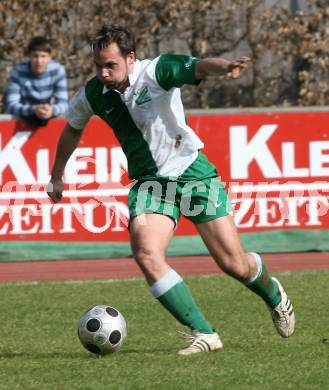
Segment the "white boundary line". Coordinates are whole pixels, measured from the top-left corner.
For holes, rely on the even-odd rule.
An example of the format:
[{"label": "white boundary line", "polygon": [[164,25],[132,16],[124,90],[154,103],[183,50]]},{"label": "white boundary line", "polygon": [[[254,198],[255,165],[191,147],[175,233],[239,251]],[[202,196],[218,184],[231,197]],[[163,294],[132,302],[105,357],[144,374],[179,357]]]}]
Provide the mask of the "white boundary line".
[{"label": "white boundary line", "polygon": [[[113,279],[101,279],[97,280],[93,279],[78,280],[51,280],[29,281],[6,282],[0,283],[0,288],[11,288],[29,286],[37,286],[45,284],[50,285],[55,285],[59,284],[72,285],[95,284],[106,284],[140,282],[144,282],[145,280],[143,276],[139,277],[132,277]],[[294,270],[284,271],[276,270],[273,274],[278,274],[286,276],[298,273],[298,275],[313,275],[320,272],[328,272],[328,268],[318,268],[310,270]],[[184,278],[196,279],[199,278],[208,278],[217,277],[215,278],[226,276],[223,274],[200,274],[196,275],[185,275]],[[49,260],[49,262],[53,262],[55,260]],[[78,262],[80,260],[75,260]]]},{"label": "white boundary line", "polygon": [[[43,284],[66,284],[70,285],[93,284],[107,284],[119,282],[125,282],[127,283],[137,281],[143,281],[145,280],[143,276],[138,277],[128,277],[124,278],[104,279],[82,279],[54,280],[46,280],[26,281],[0,282],[0,288],[3,287],[36,286]],[[47,262],[52,262],[55,260],[44,260]],[[60,264],[61,260],[58,259]],[[80,260],[74,260],[78,262]]]}]

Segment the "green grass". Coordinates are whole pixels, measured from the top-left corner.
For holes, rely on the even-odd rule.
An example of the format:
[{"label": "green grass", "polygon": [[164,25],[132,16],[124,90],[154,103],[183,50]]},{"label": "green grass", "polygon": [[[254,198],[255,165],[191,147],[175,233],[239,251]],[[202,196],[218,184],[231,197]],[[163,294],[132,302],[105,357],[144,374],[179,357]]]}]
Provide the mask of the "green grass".
[{"label": "green grass", "polygon": [[[223,352],[182,357],[175,353],[183,345],[176,331],[184,330],[150,295],[144,282],[140,280],[100,282],[20,284],[0,285],[1,330],[0,335],[0,389],[57,389],[157,389],[227,389],[276,390],[325,389],[329,388],[328,362],[329,358],[328,300],[329,292],[329,271],[285,274],[278,275],[294,303],[297,321],[295,336],[289,339],[282,339],[275,332],[265,305],[255,296],[241,285],[225,276],[193,277],[186,278],[199,304],[208,318],[220,332],[224,345]],[[107,303],[121,309],[128,322],[128,338],[119,352],[102,358],[96,358],[81,347],[76,334],[76,324],[83,311],[91,305]]]}]

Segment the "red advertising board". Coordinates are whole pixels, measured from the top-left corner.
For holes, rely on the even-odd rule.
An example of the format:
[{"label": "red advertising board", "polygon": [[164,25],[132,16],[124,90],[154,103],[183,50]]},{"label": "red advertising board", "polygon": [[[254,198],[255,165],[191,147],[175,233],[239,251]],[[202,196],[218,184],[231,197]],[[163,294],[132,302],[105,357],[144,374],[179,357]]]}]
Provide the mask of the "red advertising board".
[{"label": "red advertising board", "polygon": [[[329,205],[329,113],[321,112],[249,113],[189,115],[188,121],[205,143],[205,152],[210,160],[215,164],[232,200],[236,224],[241,232],[281,229],[329,229],[328,211]],[[80,144],[68,163],[65,173],[65,188],[63,201],[55,205],[50,202],[45,190],[54,156],[57,142],[65,121],[61,119],[51,121],[47,126],[34,130],[19,122],[12,120],[0,120],[0,239],[9,241],[22,240],[65,241],[128,241],[127,228],[128,219],[127,196],[130,184],[126,174],[127,165],[126,160],[110,128],[98,118],[93,118],[86,129]],[[182,218],[177,231],[178,235],[196,234],[193,225]]]}]

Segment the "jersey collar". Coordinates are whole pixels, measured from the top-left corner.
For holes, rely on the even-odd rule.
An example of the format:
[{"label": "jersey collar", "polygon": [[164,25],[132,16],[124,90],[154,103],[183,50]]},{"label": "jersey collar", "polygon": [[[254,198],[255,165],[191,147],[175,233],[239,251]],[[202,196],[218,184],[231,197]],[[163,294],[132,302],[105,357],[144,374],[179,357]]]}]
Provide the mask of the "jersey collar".
[{"label": "jersey collar", "polygon": [[134,64],[133,73],[128,75],[129,79],[130,86],[133,86],[135,83],[141,71],[141,61],[137,59],[136,60]]}]

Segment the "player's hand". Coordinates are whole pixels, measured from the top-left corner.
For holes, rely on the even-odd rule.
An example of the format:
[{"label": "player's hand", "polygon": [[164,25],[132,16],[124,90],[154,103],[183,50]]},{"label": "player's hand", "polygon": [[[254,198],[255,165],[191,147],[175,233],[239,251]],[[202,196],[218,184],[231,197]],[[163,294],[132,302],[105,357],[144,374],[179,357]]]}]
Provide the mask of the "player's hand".
[{"label": "player's hand", "polygon": [[247,63],[251,61],[251,58],[246,56],[243,56],[236,60],[234,60],[229,63],[227,71],[226,76],[231,79],[235,79],[239,77],[244,69],[247,67]]},{"label": "player's hand", "polygon": [[57,203],[62,199],[64,186],[63,180],[53,180],[52,178],[47,187],[47,193],[51,200],[55,203]]}]

